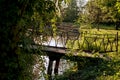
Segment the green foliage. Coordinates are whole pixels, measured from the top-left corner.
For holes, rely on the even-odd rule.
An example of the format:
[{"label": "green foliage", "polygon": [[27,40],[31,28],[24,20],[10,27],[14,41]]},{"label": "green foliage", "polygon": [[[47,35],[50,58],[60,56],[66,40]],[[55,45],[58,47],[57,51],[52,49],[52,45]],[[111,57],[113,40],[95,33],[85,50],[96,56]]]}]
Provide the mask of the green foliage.
[{"label": "green foliage", "polygon": [[[76,64],[80,67],[76,67],[81,69],[78,69],[80,70],[74,71],[74,68],[70,68],[72,69],[66,71],[63,75],[58,76],[55,80],[68,80],[66,79],[75,80],[104,80],[102,79],[111,80],[119,80],[120,78],[120,59],[118,58],[120,55],[115,53],[108,53],[107,55],[106,53],[107,60],[96,58],[85,58],[82,60],[80,60],[77,62],[82,64]],[[111,59],[108,58],[111,56]],[[74,67],[76,66],[75,64]]]},{"label": "green foliage", "polygon": [[119,1],[115,0],[89,0],[84,9],[85,9],[84,14],[83,12],[82,17],[80,14],[78,21],[80,24],[83,23],[87,22],[89,25],[89,23],[92,24],[90,23],[94,24],[99,28],[98,24],[102,24],[100,23],[107,24],[105,23],[110,24],[116,24],[116,27],[120,27],[117,25],[117,22],[119,22],[119,17],[120,19],[119,12]]},{"label": "green foliage", "polygon": [[65,8],[65,13],[63,15],[63,21],[66,22],[75,22],[78,16],[78,9],[76,0],[71,0],[71,1],[67,8]]},{"label": "green foliage", "polygon": [[[39,33],[45,34],[46,32],[44,27],[48,26],[48,22],[54,24],[50,21],[55,17],[57,17],[56,10],[55,2],[50,0],[11,0],[0,0],[0,35],[1,33],[0,42],[1,42],[0,49],[0,66],[1,64],[0,71],[0,79],[3,80],[31,80],[32,78],[32,73],[31,73],[33,69],[32,67],[35,60],[33,57],[32,53],[38,54],[36,50],[31,50],[30,45],[34,43],[34,39],[37,38]],[[21,50],[22,47],[22,52]],[[55,25],[55,22],[54,23]],[[54,27],[55,29],[55,26]]]},{"label": "green foliage", "polygon": [[120,13],[120,2],[118,0],[116,3],[117,10],[118,8],[118,13]]},{"label": "green foliage", "polygon": [[[33,65],[37,64],[36,63],[36,62],[41,65],[39,65],[41,71],[44,71],[43,62],[40,56],[38,56],[38,52],[41,53],[39,50],[31,49],[31,44],[33,44],[35,39],[40,35],[37,34],[49,34],[49,30],[48,28],[46,32],[46,26],[52,26],[52,29],[54,33],[56,30],[55,22],[57,21],[57,14],[59,11],[58,5],[59,6],[55,1],[47,0],[0,0],[0,35],[1,33],[0,42],[1,42],[0,49],[0,72],[0,79],[3,80],[30,80],[37,77],[36,76],[35,74],[34,77],[32,72],[33,70]],[[76,5],[73,9],[72,6],[70,10],[70,7],[68,13],[72,13],[71,19],[69,20],[76,19],[77,16]],[[118,5],[116,5],[118,9],[119,9]],[[119,75],[119,73],[115,73],[118,75]],[[40,41],[41,42],[42,42],[41,38]],[[56,12],[57,9],[58,12]],[[37,61],[35,60],[38,59]],[[118,68],[120,67],[115,67]],[[61,1],[63,0],[59,0]],[[72,2],[74,3],[74,1]],[[72,4],[74,5],[76,4]],[[77,42],[76,43],[77,45]]]}]

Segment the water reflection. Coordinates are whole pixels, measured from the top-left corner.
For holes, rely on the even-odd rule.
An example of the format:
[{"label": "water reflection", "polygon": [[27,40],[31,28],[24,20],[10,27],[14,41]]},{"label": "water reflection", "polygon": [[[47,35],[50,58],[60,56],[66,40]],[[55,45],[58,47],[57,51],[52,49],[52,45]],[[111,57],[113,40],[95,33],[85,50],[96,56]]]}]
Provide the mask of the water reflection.
[{"label": "water reflection", "polygon": [[[58,75],[62,75],[65,71],[71,68],[74,64],[73,62],[68,62],[68,61],[64,59],[60,59],[60,62],[58,70]],[[43,60],[44,59],[45,73],[46,74],[47,74],[47,70],[49,62],[49,60],[48,56],[42,56]],[[54,69],[55,63],[55,62],[54,60],[52,69]],[[44,79],[46,78],[42,77],[38,80],[46,80]],[[54,70],[52,72],[52,76],[54,76],[54,71],[53,73]],[[43,76],[43,73],[39,73],[42,74]]]}]

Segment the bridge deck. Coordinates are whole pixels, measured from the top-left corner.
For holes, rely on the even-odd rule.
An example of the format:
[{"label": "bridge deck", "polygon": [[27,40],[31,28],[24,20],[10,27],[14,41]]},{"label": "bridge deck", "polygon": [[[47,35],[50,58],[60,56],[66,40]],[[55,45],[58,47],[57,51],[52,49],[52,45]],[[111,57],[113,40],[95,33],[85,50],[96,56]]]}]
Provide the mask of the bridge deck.
[{"label": "bridge deck", "polygon": [[[49,52],[56,53],[56,56],[58,54],[67,55],[68,53],[68,56],[70,52],[72,55],[73,56],[79,56],[80,52],[80,50],[75,50],[71,52],[71,50],[66,48],[61,47],[47,46],[43,46],[42,52],[43,51],[48,52],[48,55],[50,55],[50,53]],[[80,54],[86,57],[94,57],[92,53],[92,52],[84,50],[81,51],[82,54]],[[102,53],[101,55],[100,53],[100,57],[103,57]]]},{"label": "bridge deck", "polygon": [[58,53],[62,54],[66,54],[67,52],[67,48],[58,47],[50,46],[44,46],[42,50],[45,51]]}]

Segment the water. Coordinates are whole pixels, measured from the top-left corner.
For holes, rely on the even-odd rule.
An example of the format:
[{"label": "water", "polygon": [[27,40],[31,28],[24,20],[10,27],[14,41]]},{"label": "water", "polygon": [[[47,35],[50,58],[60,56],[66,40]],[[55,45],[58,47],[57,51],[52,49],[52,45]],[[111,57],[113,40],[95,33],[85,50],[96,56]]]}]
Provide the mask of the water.
[{"label": "water", "polygon": [[58,36],[55,37],[57,38],[50,38],[49,36],[48,41],[44,42],[43,45],[55,46],[58,47],[65,47],[65,41],[60,39],[63,39]]},{"label": "water", "polygon": [[[58,35],[56,38],[56,41],[55,38],[48,37],[48,41],[44,42],[43,45],[46,45],[60,47],[65,47],[65,41],[60,39],[60,38]],[[60,59],[60,62],[58,70],[58,75],[62,75],[67,69],[71,69],[69,68],[71,67],[75,64],[72,62],[68,62],[68,61],[64,59]],[[47,70],[49,62],[49,60],[48,56],[42,56],[42,57],[44,61],[45,70],[45,74],[47,74]],[[37,73],[41,75],[43,76],[38,80],[45,80],[45,79],[41,71]],[[39,44],[39,40],[38,42],[36,38],[35,40],[35,43]],[[51,70],[54,70],[55,62],[54,60],[53,65],[53,69]],[[38,68],[34,67],[34,71]],[[54,73],[53,75],[54,72],[52,72],[52,76],[54,76]],[[37,63],[35,66],[39,66]],[[36,78],[35,80],[37,80]]]},{"label": "water", "polygon": [[[33,73],[35,74],[34,80],[41,80],[45,80],[45,77],[44,77],[47,73],[48,66],[49,62],[49,60],[48,56],[41,56],[44,62],[43,64],[45,64],[43,66],[45,67],[44,72],[39,69],[43,67],[40,67],[41,64],[38,64],[34,65]],[[67,70],[74,66],[74,63],[69,61],[68,63],[68,61],[64,59],[60,59],[60,62],[58,70],[58,75],[61,75]],[[53,70],[52,73],[52,76],[55,76],[54,72],[53,72],[54,71],[55,61],[53,63],[52,71]],[[40,78],[39,77],[40,75]],[[39,78],[39,79],[38,79],[38,78]]]},{"label": "water", "polygon": [[[60,59],[60,62],[58,70],[58,75],[62,75],[65,71],[69,69],[73,66],[74,66],[74,63],[72,62],[68,62],[68,61],[64,59]],[[44,64],[45,68],[45,74],[47,74],[47,70],[49,62],[49,58],[47,56],[43,56],[41,57],[45,60]],[[52,70],[54,70],[55,62],[54,60],[53,65],[53,66]],[[42,77],[38,80],[46,80],[44,79],[46,78]],[[52,71],[52,76],[54,76],[54,72]],[[41,74],[41,73],[40,72],[40,74]]]}]

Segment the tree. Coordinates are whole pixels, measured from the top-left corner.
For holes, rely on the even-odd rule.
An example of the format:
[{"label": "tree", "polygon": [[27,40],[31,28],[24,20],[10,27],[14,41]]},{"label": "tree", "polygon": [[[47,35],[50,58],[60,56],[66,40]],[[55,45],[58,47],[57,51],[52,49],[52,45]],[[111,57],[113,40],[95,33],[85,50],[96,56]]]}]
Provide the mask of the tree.
[{"label": "tree", "polygon": [[117,18],[116,23],[116,29],[117,31],[120,26],[120,1],[118,0],[117,1],[115,5],[116,9],[117,7],[117,12],[115,17]]},{"label": "tree", "polygon": [[[32,72],[32,65],[34,61],[31,60],[34,58],[32,54],[27,55],[28,51],[32,53],[36,53],[28,48],[27,51],[25,51],[27,47],[26,46],[31,44],[34,37],[33,36],[37,34],[38,28],[40,31],[40,32],[44,33],[42,29],[43,29],[45,25],[57,16],[56,13],[56,8],[55,3],[57,3],[50,0],[0,0],[0,35],[1,33],[0,42],[1,42],[0,49],[0,79],[3,80],[20,80],[24,79],[31,80],[32,75],[28,74]],[[32,29],[32,33],[30,33],[31,32],[27,29]],[[22,45],[23,49],[20,48],[20,45]],[[26,33],[28,32],[31,34]],[[51,16],[52,14],[52,18]]]},{"label": "tree", "polygon": [[115,24],[119,23],[119,17],[120,19],[118,11],[116,7],[117,0],[89,0],[85,8],[88,19],[91,23],[96,23],[94,24],[98,23],[99,25],[99,23],[108,24]]},{"label": "tree", "polygon": [[78,15],[78,11],[77,0],[71,0],[71,1],[66,8],[64,8],[63,21],[64,22],[75,22],[76,18],[77,20]]},{"label": "tree", "polygon": [[102,21],[102,17],[104,13],[102,10],[102,4],[101,6],[102,1],[100,0],[89,0],[85,7],[86,12],[85,10],[86,17],[89,17],[85,19],[87,19],[87,22],[88,20],[90,24],[95,24],[95,26],[97,26],[98,31],[99,29],[99,23],[103,22]]},{"label": "tree", "polygon": [[120,19],[120,15],[119,10],[117,4],[119,5],[118,2],[120,1],[116,0],[105,0],[107,1],[103,1],[105,2],[104,5],[107,9],[108,7],[108,10],[109,16],[113,16],[111,18],[113,23],[115,23],[115,29],[118,30],[119,26]]}]

